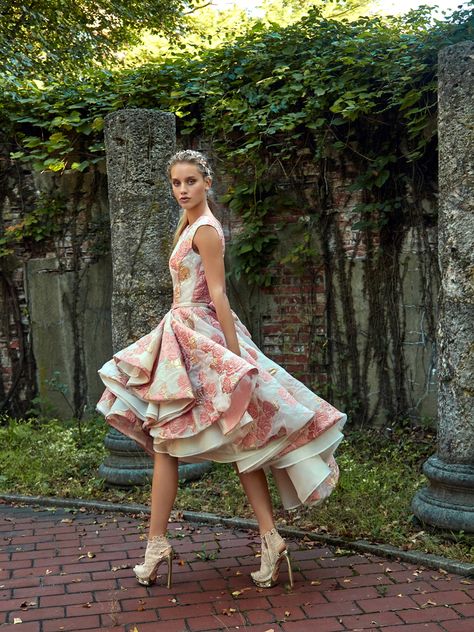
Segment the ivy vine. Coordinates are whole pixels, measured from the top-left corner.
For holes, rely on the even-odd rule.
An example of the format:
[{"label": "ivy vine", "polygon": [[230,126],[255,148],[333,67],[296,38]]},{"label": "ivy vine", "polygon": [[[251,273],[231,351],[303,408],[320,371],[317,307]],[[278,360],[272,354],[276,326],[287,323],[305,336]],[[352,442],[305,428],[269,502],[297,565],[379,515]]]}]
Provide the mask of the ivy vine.
[{"label": "ivy vine", "polygon": [[[358,168],[350,188],[361,193],[361,202],[356,206],[355,229],[389,226],[403,213],[402,199],[408,185],[413,187],[433,169],[433,151],[436,142],[437,54],[442,47],[474,37],[472,1],[467,8],[456,12],[447,21],[433,21],[427,6],[404,17],[365,17],[352,22],[324,19],[316,8],[295,25],[267,30],[259,24],[234,43],[215,50],[203,50],[192,59],[185,53],[131,70],[111,71],[91,69],[89,78],[64,85],[53,80],[48,84],[32,80],[1,79],[0,116],[11,158],[41,171],[88,171],[104,159],[103,129],[105,115],[123,107],[157,108],[174,112],[178,119],[178,131],[182,138],[206,137],[235,181],[224,199],[233,210],[241,214],[244,227],[234,245],[237,264],[235,272],[260,285],[270,282],[262,267],[274,258],[277,240],[268,220],[295,200],[281,181],[291,182],[303,157],[316,165],[345,154]],[[50,235],[55,227],[36,224],[39,210],[21,224],[9,229],[2,237],[0,257],[9,252],[11,242]],[[303,230],[302,241],[286,261],[297,261],[307,255]],[[54,212],[47,220],[54,222]]]}]

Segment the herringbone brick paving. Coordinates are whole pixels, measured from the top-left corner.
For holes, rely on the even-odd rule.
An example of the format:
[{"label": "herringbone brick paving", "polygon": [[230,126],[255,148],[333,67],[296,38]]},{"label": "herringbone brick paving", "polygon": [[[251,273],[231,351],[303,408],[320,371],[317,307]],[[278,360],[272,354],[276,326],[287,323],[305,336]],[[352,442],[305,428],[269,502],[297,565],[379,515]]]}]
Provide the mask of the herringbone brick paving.
[{"label": "herringbone brick paving", "polygon": [[178,520],[169,525],[175,552],[173,589],[167,590],[163,580],[149,588],[138,585],[130,568],[143,557],[146,529],[143,517],[108,513],[69,512],[62,509],[21,507],[2,504],[0,510],[0,629],[16,624],[18,632],[96,631],[127,632],[186,632],[243,630],[257,632],[357,632],[365,630],[389,632],[474,632],[474,580],[369,555],[359,555],[310,542],[288,540],[295,572],[295,587],[288,591],[286,569],[282,568],[281,582],[273,589],[259,589],[250,582],[249,572],[258,566],[259,539],[254,532],[218,526],[199,525]]}]

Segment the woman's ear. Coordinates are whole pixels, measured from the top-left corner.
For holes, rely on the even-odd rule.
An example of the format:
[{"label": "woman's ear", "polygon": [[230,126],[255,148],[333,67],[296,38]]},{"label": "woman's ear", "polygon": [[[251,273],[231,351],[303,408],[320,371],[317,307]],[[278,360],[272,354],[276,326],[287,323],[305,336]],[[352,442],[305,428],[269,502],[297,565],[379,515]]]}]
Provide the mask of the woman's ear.
[{"label": "woman's ear", "polygon": [[207,187],[206,185],[206,190],[209,190],[211,188],[212,184],[212,178],[208,177],[206,177],[205,180]]}]

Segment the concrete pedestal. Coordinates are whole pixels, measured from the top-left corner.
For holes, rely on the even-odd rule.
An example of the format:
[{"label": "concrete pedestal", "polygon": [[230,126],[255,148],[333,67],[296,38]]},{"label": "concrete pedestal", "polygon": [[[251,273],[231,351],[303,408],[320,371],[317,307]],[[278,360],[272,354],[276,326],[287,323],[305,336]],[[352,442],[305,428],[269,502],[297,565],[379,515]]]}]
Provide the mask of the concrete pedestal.
[{"label": "concrete pedestal", "polygon": [[441,528],[474,532],[474,193],[474,42],[463,42],[441,50],[439,57],[439,258],[441,273],[441,288],[439,300],[438,351],[438,452],[425,463],[424,470],[430,485],[417,493],[413,501],[413,512],[424,522]]},{"label": "concrete pedestal", "polygon": [[[175,117],[171,113],[142,109],[131,109],[114,112],[106,117],[105,136],[111,229],[111,240],[113,279],[112,306],[112,338],[114,351],[122,349],[147,333],[157,325],[170,307],[172,300],[172,286],[168,263],[174,231],[178,221],[178,208],[171,194],[167,176],[167,162],[175,150]],[[110,455],[100,468],[99,473],[109,484],[125,486],[139,485],[152,476],[153,462],[136,443],[112,428],[104,441]],[[210,463],[196,465],[180,465],[180,478],[195,478],[209,468]]]}]

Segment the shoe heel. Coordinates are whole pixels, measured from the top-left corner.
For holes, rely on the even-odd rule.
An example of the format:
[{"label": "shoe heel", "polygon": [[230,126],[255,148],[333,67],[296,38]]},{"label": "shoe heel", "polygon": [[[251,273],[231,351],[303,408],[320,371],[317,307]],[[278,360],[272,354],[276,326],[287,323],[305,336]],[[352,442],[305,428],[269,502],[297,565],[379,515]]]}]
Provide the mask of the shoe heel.
[{"label": "shoe heel", "polygon": [[167,579],[167,588],[170,589],[172,585],[172,569],[173,553],[171,550],[169,554],[167,557],[168,570]]},{"label": "shoe heel", "polygon": [[294,582],[293,578],[293,574],[291,564],[290,557],[287,550],[286,552],[286,550],[282,552],[281,556],[285,559],[287,564],[290,588],[293,588]]}]

